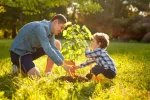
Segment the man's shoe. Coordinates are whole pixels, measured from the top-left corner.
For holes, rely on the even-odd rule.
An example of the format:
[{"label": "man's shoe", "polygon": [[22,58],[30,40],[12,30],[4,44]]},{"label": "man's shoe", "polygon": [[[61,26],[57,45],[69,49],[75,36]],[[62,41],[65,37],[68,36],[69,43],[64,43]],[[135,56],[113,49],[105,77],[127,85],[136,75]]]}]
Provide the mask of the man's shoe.
[{"label": "man's shoe", "polygon": [[52,72],[46,72],[44,76],[52,76]]}]

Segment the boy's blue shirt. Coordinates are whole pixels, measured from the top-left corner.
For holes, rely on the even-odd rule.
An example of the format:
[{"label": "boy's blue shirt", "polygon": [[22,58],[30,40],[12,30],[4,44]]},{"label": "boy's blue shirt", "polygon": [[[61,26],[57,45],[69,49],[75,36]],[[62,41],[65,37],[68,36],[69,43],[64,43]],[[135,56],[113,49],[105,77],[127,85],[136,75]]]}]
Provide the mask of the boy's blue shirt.
[{"label": "boy's blue shirt", "polygon": [[15,38],[10,48],[10,50],[21,56],[22,56],[36,52],[36,48],[40,48],[42,47],[45,52],[52,60],[53,61],[54,61],[58,66],[63,64],[64,57],[63,56],[56,47],[54,42],[55,38],[55,34],[54,36],[51,32],[51,23],[50,21],[42,20],[44,21],[39,21],[31,22],[22,27],[18,33],[18,34]]}]

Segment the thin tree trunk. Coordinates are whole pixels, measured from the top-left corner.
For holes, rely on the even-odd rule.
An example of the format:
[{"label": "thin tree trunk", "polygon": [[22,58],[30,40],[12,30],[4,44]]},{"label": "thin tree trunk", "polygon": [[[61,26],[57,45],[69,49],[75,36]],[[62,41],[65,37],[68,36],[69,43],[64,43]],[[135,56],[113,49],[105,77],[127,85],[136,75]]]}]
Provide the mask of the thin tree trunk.
[{"label": "thin tree trunk", "polygon": [[20,12],[20,26],[21,28],[23,24],[22,17],[22,12]]},{"label": "thin tree trunk", "polygon": [[16,20],[17,19],[13,20],[12,27],[12,38],[15,38],[16,34]]}]

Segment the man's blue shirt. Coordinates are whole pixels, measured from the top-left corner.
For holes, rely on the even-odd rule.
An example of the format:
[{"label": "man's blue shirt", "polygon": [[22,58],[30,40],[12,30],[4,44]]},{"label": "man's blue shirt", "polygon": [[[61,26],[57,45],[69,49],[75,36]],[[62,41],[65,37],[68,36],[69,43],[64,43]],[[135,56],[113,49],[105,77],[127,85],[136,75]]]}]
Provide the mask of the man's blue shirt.
[{"label": "man's blue shirt", "polygon": [[36,48],[40,48],[42,47],[45,52],[52,60],[53,61],[58,65],[58,66],[63,64],[64,57],[63,56],[56,47],[54,43],[55,37],[56,36],[51,33],[51,23],[50,21],[42,20],[44,21],[39,21],[31,22],[22,27],[18,33],[18,34],[15,38],[11,46],[10,50],[19,55],[22,56],[36,52]]}]

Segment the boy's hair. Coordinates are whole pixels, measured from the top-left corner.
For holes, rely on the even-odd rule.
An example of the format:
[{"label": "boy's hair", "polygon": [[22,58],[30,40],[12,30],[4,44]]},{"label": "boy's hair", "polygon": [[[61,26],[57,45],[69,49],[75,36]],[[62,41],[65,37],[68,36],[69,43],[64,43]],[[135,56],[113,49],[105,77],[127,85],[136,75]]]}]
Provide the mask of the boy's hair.
[{"label": "boy's hair", "polygon": [[58,14],[56,15],[50,20],[53,21],[56,19],[58,19],[58,23],[60,24],[64,24],[68,21],[67,20],[65,16],[61,14]]},{"label": "boy's hair", "polygon": [[94,38],[98,43],[101,42],[101,46],[99,47],[106,49],[109,44],[109,36],[107,34],[103,33],[96,33],[94,34],[93,34],[92,38]]}]

